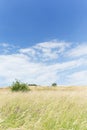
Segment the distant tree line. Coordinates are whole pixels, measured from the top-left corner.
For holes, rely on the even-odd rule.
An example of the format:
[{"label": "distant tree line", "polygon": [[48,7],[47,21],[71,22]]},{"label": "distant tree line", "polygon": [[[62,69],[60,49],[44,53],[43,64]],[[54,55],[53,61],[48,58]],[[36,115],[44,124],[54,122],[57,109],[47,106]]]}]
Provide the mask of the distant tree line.
[{"label": "distant tree line", "polygon": [[28,86],[39,86],[36,84],[28,84]]}]

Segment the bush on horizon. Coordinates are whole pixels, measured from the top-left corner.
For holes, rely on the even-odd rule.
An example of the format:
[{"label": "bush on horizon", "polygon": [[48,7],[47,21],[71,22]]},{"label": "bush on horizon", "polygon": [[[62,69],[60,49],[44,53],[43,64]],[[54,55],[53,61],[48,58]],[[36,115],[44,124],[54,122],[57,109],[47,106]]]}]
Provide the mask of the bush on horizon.
[{"label": "bush on horizon", "polygon": [[10,87],[12,91],[16,91],[16,92],[20,91],[25,92],[26,91],[30,91],[30,90],[29,86],[25,83],[19,82],[21,81],[16,80],[16,81],[12,83],[11,87]]},{"label": "bush on horizon", "polygon": [[52,83],[53,88],[54,87],[57,86],[57,83]]}]

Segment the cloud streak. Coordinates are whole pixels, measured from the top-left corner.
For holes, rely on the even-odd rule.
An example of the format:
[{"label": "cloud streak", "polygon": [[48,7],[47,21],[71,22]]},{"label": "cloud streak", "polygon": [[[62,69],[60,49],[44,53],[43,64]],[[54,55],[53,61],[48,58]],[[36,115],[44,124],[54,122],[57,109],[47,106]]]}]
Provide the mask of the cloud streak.
[{"label": "cloud streak", "polygon": [[67,53],[69,55],[67,56],[74,57],[87,56],[87,43],[82,43],[84,44],[80,44],[72,49]]}]

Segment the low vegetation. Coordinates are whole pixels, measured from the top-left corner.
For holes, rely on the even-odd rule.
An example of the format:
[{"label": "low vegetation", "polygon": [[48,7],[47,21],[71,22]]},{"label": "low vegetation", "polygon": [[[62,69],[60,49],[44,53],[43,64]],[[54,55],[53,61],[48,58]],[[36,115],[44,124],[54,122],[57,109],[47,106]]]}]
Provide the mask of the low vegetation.
[{"label": "low vegetation", "polygon": [[53,88],[54,87],[57,86],[57,83],[52,83]]},{"label": "low vegetation", "polygon": [[10,88],[11,88],[12,91],[17,91],[15,92],[19,91],[26,92],[24,91],[29,91],[30,90],[28,85],[25,83],[21,83],[21,82],[17,80],[14,82],[13,83]]},{"label": "low vegetation", "polygon": [[74,88],[71,87],[67,88],[63,87],[61,88],[57,88],[57,87],[52,90],[51,89],[44,91],[45,90],[39,91],[37,90],[37,86],[36,89],[26,93],[18,92],[19,93],[9,91],[8,89],[1,89],[0,92],[0,130],[87,130],[87,88],[78,88],[80,87]]},{"label": "low vegetation", "polygon": [[37,84],[27,84],[30,86],[37,86]]}]

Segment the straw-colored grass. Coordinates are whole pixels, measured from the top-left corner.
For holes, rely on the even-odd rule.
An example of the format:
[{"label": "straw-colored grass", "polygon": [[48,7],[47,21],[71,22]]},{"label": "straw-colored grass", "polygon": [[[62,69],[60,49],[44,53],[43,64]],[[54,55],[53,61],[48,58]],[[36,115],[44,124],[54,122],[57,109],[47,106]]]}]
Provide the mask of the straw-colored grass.
[{"label": "straw-colored grass", "polygon": [[42,89],[39,89],[39,87],[37,88],[33,88],[32,91],[24,93],[18,92],[17,93],[9,91],[8,89],[4,90],[1,89],[0,92],[0,130],[87,130],[87,88],[85,87],[71,87],[65,88],[67,87],[47,89],[47,87]]}]

